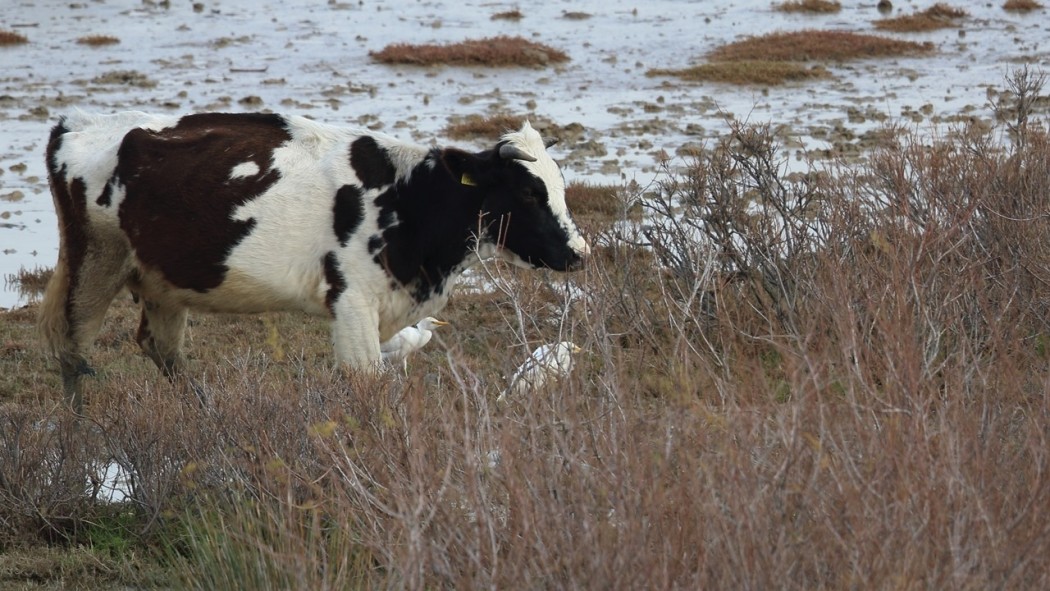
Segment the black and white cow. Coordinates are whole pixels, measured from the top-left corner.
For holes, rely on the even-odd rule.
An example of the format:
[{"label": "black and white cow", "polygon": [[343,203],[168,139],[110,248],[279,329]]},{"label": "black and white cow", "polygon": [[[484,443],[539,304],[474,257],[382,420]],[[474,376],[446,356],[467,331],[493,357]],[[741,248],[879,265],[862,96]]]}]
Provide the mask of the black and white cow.
[{"label": "black and white cow", "polygon": [[496,256],[518,265],[564,271],[579,268],[589,249],[566,209],[563,177],[540,135],[527,122],[520,131],[505,134],[493,149],[475,153],[453,148],[423,148],[380,134],[326,125],[299,117],[270,114],[198,114],[179,117],[130,112],[111,115],[73,114],[62,119],[52,130],[47,150],[47,165],[60,228],[59,260],[42,305],[40,327],[48,348],[59,362],[67,396],[80,408],[79,377],[91,373],[86,357],[112,299],[126,285],[141,301],[141,320],[136,339],[146,354],[170,377],[179,372],[187,310],[254,313],[277,310],[297,310],[330,317],[337,360],[357,369],[371,368],[380,360],[380,344],[402,328],[442,309],[459,274],[481,258]]}]

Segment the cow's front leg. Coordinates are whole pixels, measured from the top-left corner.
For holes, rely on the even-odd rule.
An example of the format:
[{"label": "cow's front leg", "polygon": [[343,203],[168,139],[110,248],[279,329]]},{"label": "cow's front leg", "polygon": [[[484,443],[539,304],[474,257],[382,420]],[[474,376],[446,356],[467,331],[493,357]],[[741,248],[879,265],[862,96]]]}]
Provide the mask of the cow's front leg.
[{"label": "cow's front leg", "polygon": [[377,309],[365,298],[358,294],[346,292],[338,299],[333,307],[332,337],[337,358],[339,362],[359,370],[378,371],[380,362],[379,314]]}]

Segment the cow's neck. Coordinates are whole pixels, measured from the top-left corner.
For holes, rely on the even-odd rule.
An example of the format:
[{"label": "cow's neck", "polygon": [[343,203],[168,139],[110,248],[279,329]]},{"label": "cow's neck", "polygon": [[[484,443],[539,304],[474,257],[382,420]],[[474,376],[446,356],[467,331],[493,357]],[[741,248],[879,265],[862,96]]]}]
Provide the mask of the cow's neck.
[{"label": "cow's neck", "polygon": [[488,253],[484,245],[478,247],[475,237],[480,230],[481,197],[475,191],[461,185],[436,158],[438,153],[434,151],[415,170],[407,180],[398,181],[385,196],[376,201],[383,208],[392,208],[397,217],[397,223],[382,232],[386,247],[378,256],[392,278],[406,288],[418,303],[435,297],[446,296],[460,274]]}]

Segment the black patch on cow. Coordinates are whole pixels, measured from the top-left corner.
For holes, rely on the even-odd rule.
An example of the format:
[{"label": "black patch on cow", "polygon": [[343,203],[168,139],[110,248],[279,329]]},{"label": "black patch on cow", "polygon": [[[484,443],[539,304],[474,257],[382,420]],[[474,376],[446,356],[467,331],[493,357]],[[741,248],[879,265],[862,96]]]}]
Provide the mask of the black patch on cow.
[{"label": "black patch on cow", "polygon": [[343,185],[336,193],[334,205],[334,231],[341,245],[345,246],[350,238],[363,220],[364,212],[361,189],[353,185]]},{"label": "black patch on cow", "polygon": [[111,203],[111,198],[113,187],[112,181],[107,182],[102,192],[96,201],[97,205],[104,207],[108,207]]},{"label": "black patch on cow", "polygon": [[[210,113],[183,117],[176,126],[156,131],[137,128],[126,134],[119,149],[115,176],[123,180],[127,193],[119,208],[121,226],[141,262],[147,267],[160,271],[167,281],[178,287],[204,292],[221,284],[228,269],[225,262],[231,251],[253,228],[255,220],[233,220],[233,210],[265,193],[281,176],[272,167],[272,151],[291,140],[284,117],[272,114],[232,114]],[[249,160],[258,164],[261,173],[229,184],[229,170]]]},{"label": "black patch on cow", "polygon": [[393,226],[400,220],[397,214],[398,189],[395,185],[374,198],[373,203],[379,211],[377,218],[377,225],[380,230],[384,230]]},{"label": "black patch on cow", "polygon": [[335,303],[339,297],[345,290],[347,286],[345,278],[338,266],[335,253],[330,251],[323,258],[322,262],[324,277],[329,286],[325,298],[325,306],[334,317],[335,312],[334,307]]},{"label": "black patch on cow", "polygon": [[407,290],[417,302],[424,302],[444,290],[445,282],[454,268],[461,264],[470,251],[473,233],[477,230],[482,195],[472,187],[462,185],[459,178],[453,178],[444,166],[434,164],[440,156],[440,150],[434,150],[405,179],[401,179],[374,199],[373,204],[380,210],[377,222],[379,233],[369,239],[369,249],[375,264],[383,268],[397,288]]},{"label": "black patch on cow", "polygon": [[394,183],[396,170],[385,149],[381,148],[372,136],[363,136],[351,143],[350,154],[350,163],[365,189],[375,189]]}]

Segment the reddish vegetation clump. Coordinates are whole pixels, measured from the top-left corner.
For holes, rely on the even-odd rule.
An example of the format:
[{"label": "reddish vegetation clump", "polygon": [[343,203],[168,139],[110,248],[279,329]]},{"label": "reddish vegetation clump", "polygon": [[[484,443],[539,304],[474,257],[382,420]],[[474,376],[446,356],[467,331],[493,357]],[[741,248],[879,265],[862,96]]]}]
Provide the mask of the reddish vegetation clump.
[{"label": "reddish vegetation clump", "polygon": [[93,46],[100,46],[116,44],[120,42],[118,38],[106,35],[91,35],[78,38],[77,41],[78,44]]},{"label": "reddish vegetation clump", "polygon": [[840,61],[854,59],[895,56],[927,52],[933,49],[933,44],[896,40],[878,36],[841,31],[804,30],[746,38],[715,49],[709,56],[714,61],[734,61],[753,60],[776,61]]},{"label": "reddish vegetation clump", "polygon": [[5,46],[23,44],[27,43],[29,41],[25,36],[13,31],[6,31],[0,30],[0,46]]},{"label": "reddish vegetation clump", "polygon": [[471,40],[450,44],[411,44],[401,43],[389,45],[380,51],[370,53],[372,58],[382,63],[393,64],[428,65],[444,64],[449,65],[508,67],[517,66],[537,67],[569,61],[568,55],[557,49],[519,37],[498,36],[476,40]]},{"label": "reddish vegetation clump", "polygon": [[781,4],[777,6],[777,10],[784,12],[832,13],[841,11],[841,5],[838,1],[830,0],[793,0]]},{"label": "reddish vegetation clump", "polygon": [[804,30],[746,38],[717,48],[708,55],[710,62],[684,69],[651,69],[646,74],[650,76],[674,76],[688,80],[773,85],[786,82],[829,77],[830,73],[821,66],[806,66],[804,62],[833,61],[914,54],[931,51],[933,44],[896,40],[878,36],[839,31]]},{"label": "reddish vegetation clump", "polygon": [[518,10],[513,10],[496,13],[491,16],[491,20],[505,20],[516,21],[521,20],[525,16]]},{"label": "reddish vegetation clump", "polygon": [[507,131],[520,129],[525,118],[518,116],[503,113],[487,116],[472,114],[450,124],[446,127],[445,134],[450,138],[458,140],[479,138],[492,139],[498,138]]},{"label": "reddish vegetation clump", "polygon": [[1035,0],[1008,0],[1003,4],[1003,9],[1009,11],[1026,12],[1034,10],[1042,9],[1043,5]]},{"label": "reddish vegetation clump", "polygon": [[875,21],[875,27],[879,29],[900,32],[920,32],[953,27],[957,26],[956,21],[969,15],[966,11],[942,3],[938,3],[925,10],[911,15],[879,20]]}]

